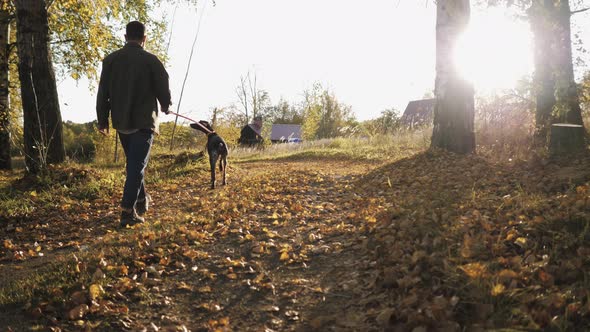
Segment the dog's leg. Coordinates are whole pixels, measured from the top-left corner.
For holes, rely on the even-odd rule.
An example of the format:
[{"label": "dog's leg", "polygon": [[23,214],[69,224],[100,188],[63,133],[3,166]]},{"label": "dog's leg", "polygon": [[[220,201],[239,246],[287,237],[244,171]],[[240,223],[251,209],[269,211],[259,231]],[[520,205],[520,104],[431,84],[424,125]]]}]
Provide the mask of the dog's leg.
[{"label": "dog's leg", "polygon": [[216,161],[218,157],[217,155],[210,155],[210,161],[211,179],[211,189],[214,189],[215,187],[215,175]]},{"label": "dog's leg", "polygon": [[222,184],[225,185],[227,184],[226,179],[227,160],[227,155],[223,155],[221,156],[220,165],[220,169],[221,167],[223,177]]}]

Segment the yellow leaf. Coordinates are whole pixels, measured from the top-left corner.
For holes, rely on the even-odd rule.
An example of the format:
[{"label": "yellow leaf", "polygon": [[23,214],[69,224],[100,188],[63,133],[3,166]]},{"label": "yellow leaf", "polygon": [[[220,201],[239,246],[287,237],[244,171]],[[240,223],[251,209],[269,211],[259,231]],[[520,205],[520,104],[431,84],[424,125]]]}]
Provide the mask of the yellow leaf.
[{"label": "yellow leaf", "polygon": [[497,296],[501,294],[505,291],[505,286],[502,284],[497,284],[492,288],[491,293],[492,296]]},{"label": "yellow leaf", "polygon": [[211,291],[211,287],[209,286],[205,286],[198,288],[198,290],[197,291],[201,293],[210,293]]},{"label": "yellow leaf", "polygon": [[89,289],[89,295],[91,300],[95,300],[99,298],[103,295],[105,291],[104,290],[101,285],[96,284],[92,284]]},{"label": "yellow leaf", "polygon": [[10,239],[5,239],[3,244],[4,246],[4,248],[11,250],[15,247],[14,246],[11,241]]},{"label": "yellow leaf", "polygon": [[220,325],[224,326],[228,326],[229,324],[229,317],[224,317],[220,319],[218,320],[220,321],[218,321]]},{"label": "yellow leaf", "polygon": [[515,244],[516,244],[522,248],[526,248],[528,243],[526,238],[522,237],[520,237],[515,240]]},{"label": "yellow leaf", "polygon": [[375,223],[377,221],[375,217],[373,216],[369,216],[365,217],[365,220],[369,223]]},{"label": "yellow leaf", "polygon": [[37,192],[35,191],[31,191],[30,194],[31,197],[37,197]]},{"label": "yellow leaf", "polygon": [[254,280],[255,283],[259,283],[265,278],[265,274],[264,273],[260,273]]},{"label": "yellow leaf", "polygon": [[192,291],[192,287],[184,282],[180,282],[177,286],[177,289],[181,290],[185,290]]},{"label": "yellow leaf", "polygon": [[289,253],[286,251],[285,251],[281,253],[280,260],[283,261],[288,260],[290,257]]},{"label": "yellow leaf", "polygon": [[486,266],[480,263],[470,263],[459,267],[460,269],[466,273],[469,277],[473,278],[477,278],[482,277],[486,272]]}]

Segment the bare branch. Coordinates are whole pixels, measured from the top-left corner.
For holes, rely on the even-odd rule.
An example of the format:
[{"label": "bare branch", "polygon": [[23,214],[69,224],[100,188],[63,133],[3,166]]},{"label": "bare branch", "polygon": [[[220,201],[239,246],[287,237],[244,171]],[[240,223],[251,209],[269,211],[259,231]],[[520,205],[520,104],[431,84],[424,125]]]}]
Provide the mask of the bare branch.
[{"label": "bare branch", "polygon": [[574,15],[575,14],[584,12],[590,10],[590,7],[582,9],[578,10],[572,11],[571,10],[570,15]]},{"label": "bare branch", "polygon": [[51,41],[50,44],[59,44],[75,42],[77,40],[73,39],[64,39],[66,40],[61,40]]}]

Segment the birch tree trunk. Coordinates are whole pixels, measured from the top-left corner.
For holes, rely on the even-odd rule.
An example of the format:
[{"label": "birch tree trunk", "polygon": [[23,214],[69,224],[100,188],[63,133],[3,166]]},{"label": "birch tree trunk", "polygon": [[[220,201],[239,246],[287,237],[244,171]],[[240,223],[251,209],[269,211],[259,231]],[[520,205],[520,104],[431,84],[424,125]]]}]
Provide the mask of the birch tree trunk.
[{"label": "birch tree trunk", "polygon": [[49,35],[47,11],[44,0],[13,0],[16,8],[17,30],[17,40],[19,63],[19,76],[21,84],[21,91],[24,121],[24,133],[25,159],[28,170],[35,173],[41,169],[47,164],[63,162],[65,158],[62,123],[55,78],[49,46]]},{"label": "birch tree trunk", "polygon": [[464,30],[470,19],[470,0],[437,0],[436,50],[436,69],[435,92],[436,99],[434,111],[434,123],[431,146],[459,153],[475,153],[474,112],[474,91],[472,85],[460,76],[454,60],[454,55],[457,39]]},{"label": "birch tree trunk", "polygon": [[10,32],[10,13],[3,8],[0,8],[0,169],[11,169],[11,159],[10,152],[11,148],[10,143],[10,114],[9,93],[8,82],[9,84],[8,53],[8,48]]}]

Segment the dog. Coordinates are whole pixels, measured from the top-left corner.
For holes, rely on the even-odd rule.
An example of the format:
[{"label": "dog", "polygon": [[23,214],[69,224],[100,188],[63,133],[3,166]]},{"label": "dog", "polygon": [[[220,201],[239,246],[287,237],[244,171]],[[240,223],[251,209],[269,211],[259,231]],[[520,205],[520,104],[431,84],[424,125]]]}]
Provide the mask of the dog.
[{"label": "dog", "polygon": [[215,189],[216,179],[215,169],[217,161],[219,160],[219,168],[222,173],[222,185],[226,185],[226,174],[228,150],[227,144],[225,142],[213,129],[207,121],[202,120],[197,123],[190,124],[191,128],[201,131],[207,135],[207,142],[206,147],[209,157],[211,172],[211,189]]}]

